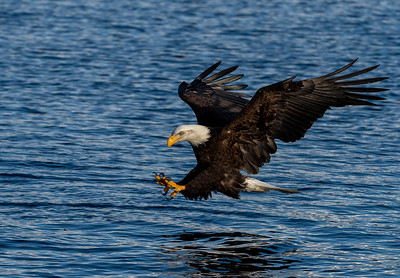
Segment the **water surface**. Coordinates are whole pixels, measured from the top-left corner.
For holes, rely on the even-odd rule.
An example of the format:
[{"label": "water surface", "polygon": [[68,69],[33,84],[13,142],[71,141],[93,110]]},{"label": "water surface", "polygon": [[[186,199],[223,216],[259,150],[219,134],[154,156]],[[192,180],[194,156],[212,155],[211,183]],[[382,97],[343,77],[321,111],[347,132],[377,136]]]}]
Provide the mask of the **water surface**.
[{"label": "water surface", "polygon": [[[0,268],[2,274],[17,277],[80,277],[84,276],[115,277],[198,277],[202,276],[247,277],[395,277],[400,274],[399,169],[400,124],[399,115],[400,8],[389,1],[291,1],[287,3],[264,1],[195,2],[189,1],[17,1],[5,0],[0,5],[0,210]],[[301,79],[328,73],[358,57],[354,70],[380,63],[381,67],[368,76],[391,76],[380,84],[391,90],[380,95],[389,99],[376,107],[348,107],[329,111],[307,134],[303,140],[290,144],[278,143],[278,152],[256,177],[270,183],[300,190],[301,194],[287,195],[276,192],[265,194],[244,193],[240,201],[218,194],[208,201],[187,201],[180,195],[168,202],[153,181],[152,171],[163,172],[179,181],[196,162],[188,145],[179,144],[168,150],[165,140],[176,125],[196,122],[193,113],[177,96],[177,87],[182,80],[189,81],[209,65],[221,60],[226,67],[238,64],[250,94],[262,86],[296,75]]]}]

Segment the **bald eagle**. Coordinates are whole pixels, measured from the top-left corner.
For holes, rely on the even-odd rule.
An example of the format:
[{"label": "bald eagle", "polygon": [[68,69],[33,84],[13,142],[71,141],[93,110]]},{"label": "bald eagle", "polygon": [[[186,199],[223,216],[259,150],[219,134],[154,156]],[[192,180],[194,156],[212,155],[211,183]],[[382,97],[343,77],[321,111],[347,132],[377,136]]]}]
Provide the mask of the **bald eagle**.
[{"label": "bald eagle", "polygon": [[248,95],[231,91],[243,89],[248,85],[230,84],[244,76],[242,75],[226,76],[236,70],[238,66],[230,67],[210,76],[222,62],[216,63],[203,72],[189,84],[185,82],[181,83],[178,90],[180,98],[188,104],[196,115],[198,124],[177,126],[168,140],[168,148],[179,141],[187,141],[191,144],[198,164],[180,181],[176,183],[170,178],[162,174],[155,173],[156,182],[164,187],[164,195],[172,188],[171,199],[180,191],[187,199],[208,199],[215,192],[220,192],[230,197],[239,199],[241,191],[265,192],[271,190],[275,190],[286,193],[298,193],[296,189],[280,188],[244,175],[241,171],[251,174],[257,174],[259,170],[266,162],[270,162],[270,156],[277,151],[276,139],[286,142],[293,142],[302,138],[315,121],[323,116],[325,111],[333,107],[342,107],[348,105],[376,105],[368,100],[384,100],[382,97],[360,93],[380,92],[387,89],[355,86],[381,81],[387,78],[383,77],[349,80],[349,79],[374,70],[378,65],[343,75],[338,75],[352,66],[356,60],[331,73],[322,76],[301,81],[294,81],[294,77],[259,89],[250,100]]}]

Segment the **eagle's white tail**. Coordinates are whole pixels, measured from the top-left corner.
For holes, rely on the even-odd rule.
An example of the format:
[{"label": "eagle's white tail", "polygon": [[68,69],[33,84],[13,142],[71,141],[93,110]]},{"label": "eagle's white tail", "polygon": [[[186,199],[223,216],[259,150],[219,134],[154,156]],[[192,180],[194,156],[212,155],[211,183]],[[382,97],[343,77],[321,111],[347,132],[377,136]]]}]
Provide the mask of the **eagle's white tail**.
[{"label": "eagle's white tail", "polygon": [[249,192],[266,192],[270,190],[274,190],[279,191],[285,193],[298,193],[300,192],[296,189],[292,189],[282,188],[263,182],[253,178],[247,177],[246,176],[245,187],[242,191]]}]

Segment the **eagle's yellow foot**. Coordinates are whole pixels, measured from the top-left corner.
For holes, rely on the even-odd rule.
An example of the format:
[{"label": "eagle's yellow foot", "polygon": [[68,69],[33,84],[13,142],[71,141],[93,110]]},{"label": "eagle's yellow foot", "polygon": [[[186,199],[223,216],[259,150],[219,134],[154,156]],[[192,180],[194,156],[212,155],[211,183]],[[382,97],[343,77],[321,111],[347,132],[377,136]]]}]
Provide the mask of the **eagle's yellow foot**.
[{"label": "eagle's yellow foot", "polygon": [[156,183],[161,185],[165,187],[163,195],[166,195],[171,187],[168,183],[168,182],[172,180],[170,178],[165,176],[164,173],[162,173],[158,174],[154,172],[155,178]]},{"label": "eagle's yellow foot", "polygon": [[171,187],[174,191],[171,194],[169,200],[175,197],[180,191],[185,190],[185,186],[179,185],[174,182],[173,182],[171,178],[167,177],[162,173],[159,174],[155,173],[154,172],[155,175],[156,183],[161,185],[164,186],[164,191],[163,195],[166,195]]},{"label": "eagle's yellow foot", "polygon": [[170,200],[176,196],[180,191],[185,190],[185,186],[176,184],[175,182],[171,181],[169,181],[169,185],[172,187],[173,187],[174,190],[171,194],[169,200]]}]

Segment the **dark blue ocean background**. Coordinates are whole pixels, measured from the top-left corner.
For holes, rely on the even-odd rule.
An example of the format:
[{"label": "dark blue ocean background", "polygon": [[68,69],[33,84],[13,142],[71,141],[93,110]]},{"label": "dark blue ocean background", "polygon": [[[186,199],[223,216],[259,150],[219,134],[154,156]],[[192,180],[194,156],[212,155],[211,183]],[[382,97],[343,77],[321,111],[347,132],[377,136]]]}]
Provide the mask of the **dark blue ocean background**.
[{"label": "dark blue ocean background", "polygon": [[[400,273],[400,85],[400,5],[395,1],[238,1],[145,1],[1,0],[0,8],[0,275],[14,277],[367,277],[399,277]],[[252,94],[260,87],[297,75],[298,80],[318,76],[336,69],[358,57],[354,71],[377,64],[382,66],[366,76],[390,76],[378,85],[391,90],[378,94],[388,99],[376,107],[347,107],[328,111],[325,117],[317,122],[302,140],[289,144],[278,143],[278,151],[256,178],[273,184],[301,190],[300,194],[288,195],[277,192],[262,194],[243,193],[240,201],[218,194],[208,201],[187,201],[180,195],[170,202],[161,193],[161,187],[153,182],[153,171],[162,172],[176,180],[181,179],[196,163],[189,144],[181,143],[168,150],[166,140],[176,125],[195,123],[194,113],[178,97],[177,88],[182,80],[190,81],[205,68],[222,59],[222,67],[241,65],[236,73],[244,73],[243,82],[250,85],[244,92]]]}]

